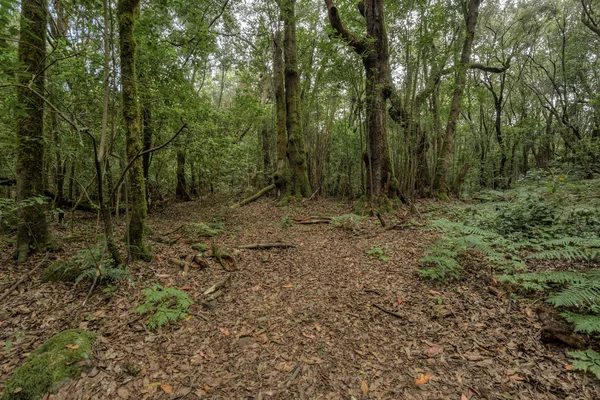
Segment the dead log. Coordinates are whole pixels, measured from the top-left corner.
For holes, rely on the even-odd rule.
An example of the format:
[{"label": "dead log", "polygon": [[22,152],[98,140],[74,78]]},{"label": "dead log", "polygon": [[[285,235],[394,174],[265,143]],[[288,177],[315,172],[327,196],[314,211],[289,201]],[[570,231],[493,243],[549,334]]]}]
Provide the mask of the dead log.
[{"label": "dead log", "polygon": [[248,204],[259,199],[261,197],[272,190],[276,187],[275,184],[272,184],[268,186],[260,190],[260,191],[244,200],[238,203],[231,206],[230,208],[237,208]]},{"label": "dead log", "polygon": [[544,307],[539,307],[536,311],[541,322],[542,322],[541,341],[545,343],[555,343],[566,345],[573,348],[580,349],[585,349],[587,345],[584,338],[580,335],[575,333],[572,325],[561,319],[557,316],[555,312],[549,310]]},{"label": "dead log", "polygon": [[275,243],[258,243],[245,245],[237,246],[237,248],[242,249],[256,250],[274,248],[291,248],[296,247],[296,245],[291,243],[287,243],[277,242]]}]

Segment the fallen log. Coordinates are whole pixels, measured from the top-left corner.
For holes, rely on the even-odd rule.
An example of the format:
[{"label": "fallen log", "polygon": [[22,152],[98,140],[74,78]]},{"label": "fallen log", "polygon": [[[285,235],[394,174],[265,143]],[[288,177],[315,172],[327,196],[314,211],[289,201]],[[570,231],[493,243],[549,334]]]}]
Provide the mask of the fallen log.
[{"label": "fallen log", "polygon": [[237,248],[242,249],[256,250],[274,248],[291,248],[296,247],[296,245],[292,243],[287,243],[277,242],[275,243],[258,243],[245,245],[237,246]]},{"label": "fallen log", "polygon": [[272,184],[268,186],[260,190],[260,191],[244,200],[238,203],[231,206],[230,208],[237,208],[248,204],[259,199],[261,197],[272,190],[276,187],[275,184]]}]

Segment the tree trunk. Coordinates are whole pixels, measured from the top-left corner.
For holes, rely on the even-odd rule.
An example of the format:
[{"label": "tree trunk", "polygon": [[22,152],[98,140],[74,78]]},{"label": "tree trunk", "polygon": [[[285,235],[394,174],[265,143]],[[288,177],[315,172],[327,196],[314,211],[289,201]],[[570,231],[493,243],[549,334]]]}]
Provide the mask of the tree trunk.
[{"label": "tree trunk", "polygon": [[178,149],[177,154],[177,170],[176,175],[177,179],[176,190],[176,199],[180,201],[190,201],[191,199],[187,191],[186,179],[185,174],[185,149]]},{"label": "tree trunk", "polygon": [[282,192],[285,190],[285,180],[283,176],[286,163],[287,151],[286,109],[283,68],[282,37],[281,31],[278,31],[273,38],[273,87],[275,99],[277,148],[277,163],[275,177],[275,182],[279,191]]},{"label": "tree trunk", "polygon": [[307,165],[304,140],[304,136],[300,126],[299,79],[297,60],[296,27],[295,6],[296,0],[282,0],[280,5],[284,23],[284,44],[285,78],[286,124],[288,138],[287,149],[287,155],[289,171],[286,177],[286,191],[285,198],[294,197],[309,197],[311,191],[308,178]]},{"label": "tree trunk", "polygon": [[[44,195],[43,178],[44,140],[44,100],[27,87],[18,87],[17,99],[29,116],[18,119],[17,127],[17,186],[16,199],[18,204],[19,222],[16,249],[16,255],[18,262],[24,262],[30,253],[44,249],[48,243],[49,237],[44,210],[44,205],[38,203],[31,198]],[[18,57],[23,66],[23,71],[19,76],[19,83],[25,86],[29,85],[38,93],[43,94],[45,89],[44,74],[46,55],[46,38],[47,4],[45,0],[22,0],[21,5],[21,27],[18,51]],[[25,201],[31,204],[24,204]]]},{"label": "tree trunk", "polygon": [[480,4],[482,0],[468,0],[468,5],[465,16],[466,32],[460,59],[455,75],[455,83],[445,135],[439,156],[433,188],[435,193],[442,198],[447,197],[449,189],[447,182],[447,178],[449,167],[449,163],[454,147],[454,139],[456,131],[456,127],[461,108],[461,101],[466,83],[467,72],[471,57]]},{"label": "tree trunk", "polygon": [[367,34],[365,39],[358,39],[343,26],[337,9],[334,5],[332,0],[325,0],[331,25],[338,33],[362,58],[366,76],[366,93],[367,153],[362,156],[367,168],[367,192],[372,203],[378,205],[387,204],[388,196],[396,197],[398,184],[394,177],[388,145],[387,132],[387,100],[390,96],[391,86],[388,41],[385,25],[383,0],[364,0],[364,3],[359,3],[359,10],[366,20],[367,26]]},{"label": "tree trunk", "polygon": [[135,65],[136,43],[134,37],[134,28],[140,12],[140,0],[118,0],[117,15],[119,27],[120,60],[123,102],[123,114],[126,127],[126,149],[128,162],[133,162],[128,174],[129,184],[127,191],[129,204],[131,209],[128,229],[130,258],[134,260],[138,259],[149,260],[151,256],[143,241],[147,210],[142,158],[132,161],[141,150],[142,146],[141,140],[140,111],[138,101],[138,94]]}]

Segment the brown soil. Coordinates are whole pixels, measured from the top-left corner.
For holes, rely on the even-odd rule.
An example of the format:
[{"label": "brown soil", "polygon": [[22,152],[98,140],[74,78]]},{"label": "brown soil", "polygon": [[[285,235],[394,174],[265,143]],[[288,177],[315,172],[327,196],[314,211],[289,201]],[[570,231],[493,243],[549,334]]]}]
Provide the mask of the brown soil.
[{"label": "brown soil", "polygon": [[[315,213],[334,216],[350,212],[346,205],[319,201],[285,209],[261,202],[234,210],[202,207],[197,203],[183,203],[151,216],[150,225],[154,230],[152,246],[157,256],[149,265],[133,264],[131,282],[122,282],[112,297],[97,288],[83,307],[89,284],[41,283],[37,274],[21,285],[0,306],[0,387],[28,353],[56,332],[71,327],[87,328],[102,335],[87,373],[69,382],[48,398],[63,399],[296,399],[599,399],[598,381],[570,370],[566,349],[544,345],[539,340],[540,322],[526,302],[494,289],[489,272],[477,262],[470,262],[463,281],[445,285],[424,280],[418,276],[419,259],[434,238],[426,229],[382,230],[373,219],[362,221],[356,229],[333,228],[326,224],[282,226],[282,218]],[[142,298],[140,290],[154,283],[183,288],[196,300],[189,319],[151,332],[135,309]],[[254,242],[295,242],[296,248],[234,251],[238,269],[228,273],[212,258],[207,269],[193,268],[186,272],[168,260],[192,254],[191,244],[198,242],[229,248]],[[55,227],[54,235],[64,250],[51,256],[47,263],[58,257],[67,257],[93,242],[96,221],[91,215],[78,215],[73,235],[67,227]],[[0,257],[0,295],[44,257],[38,256],[25,266],[16,266],[11,258],[12,246],[6,246]],[[185,237],[178,227],[187,222],[210,222],[218,214],[224,218],[226,233],[207,240]],[[230,273],[232,279],[212,310],[201,305],[204,291]],[[375,247],[385,249],[388,261],[364,254]],[[177,242],[164,245],[165,234]]]}]

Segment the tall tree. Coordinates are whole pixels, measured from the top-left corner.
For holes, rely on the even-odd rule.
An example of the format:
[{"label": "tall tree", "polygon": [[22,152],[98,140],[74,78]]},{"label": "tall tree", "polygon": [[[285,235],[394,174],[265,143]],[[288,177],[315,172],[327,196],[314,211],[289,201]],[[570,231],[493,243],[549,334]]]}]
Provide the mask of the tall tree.
[{"label": "tall tree", "polygon": [[134,36],[134,30],[140,11],[140,0],[118,0],[117,15],[119,27],[120,63],[121,72],[122,92],[123,99],[122,103],[126,132],[126,150],[128,162],[131,163],[128,178],[129,183],[127,191],[130,208],[130,218],[128,226],[129,250],[130,258],[134,260],[139,259],[148,260],[151,256],[143,241],[147,210],[145,186],[142,159],[137,156],[142,147],[141,134],[141,119],[138,101],[138,91],[136,77],[135,59],[136,53],[136,42]]},{"label": "tall tree", "polygon": [[280,0],[280,6],[284,24],[284,54],[286,118],[286,125],[288,138],[287,147],[287,154],[289,173],[286,182],[286,197],[308,197],[310,193],[310,185],[308,177],[304,138],[300,122],[300,106],[299,75],[297,57],[296,23],[295,8],[296,0]]},{"label": "tall tree", "polygon": [[23,66],[23,72],[19,76],[18,101],[28,115],[18,120],[17,133],[17,188],[16,199],[19,204],[19,221],[16,251],[16,257],[19,262],[24,262],[30,253],[45,248],[49,238],[43,205],[32,199],[37,196],[43,196],[44,191],[43,176],[44,142],[44,102],[43,98],[45,86],[45,77],[47,5],[46,0],[23,0],[21,4],[21,21],[18,57]]},{"label": "tall tree", "polygon": [[365,0],[359,3],[359,10],[366,20],[367,28],[367,33],[365,37],[360,39],[345,28],[340,18],[339,13],[332,0],[325,0],[328,10],[328,14],[331,26],[362,59],[366,77],[367,153],[364,157],[368,174],[367,185],[368,193],[372,202],[376,204],[387,202],[388,195],[396,196],[397,183],[394,178],[388,145],[387,120],[387,100],[390,95],[390,73],[388,39],[385,25],[383,0]]},{"label": "tall tree", "polygon": [[461,103],[467,79],[467,71],[470,67],[471,56],[479,12],[479,8],[482,0],[467,0],[464,10],[466,30],[460,60],[456,66],[455,77],[455,84],[452,96],[449,115],[444,138],[437,163],[436,173],[433,185],[433,190],[442,197],[447,197],[449,189],[447,179],[449,164],[454,148],[454,140],[458,119],[461,109]]}]

